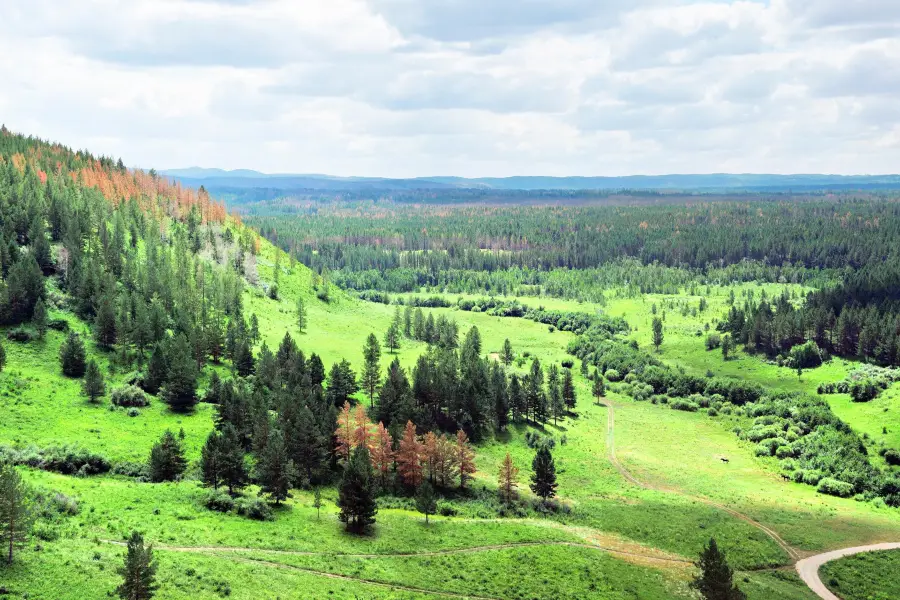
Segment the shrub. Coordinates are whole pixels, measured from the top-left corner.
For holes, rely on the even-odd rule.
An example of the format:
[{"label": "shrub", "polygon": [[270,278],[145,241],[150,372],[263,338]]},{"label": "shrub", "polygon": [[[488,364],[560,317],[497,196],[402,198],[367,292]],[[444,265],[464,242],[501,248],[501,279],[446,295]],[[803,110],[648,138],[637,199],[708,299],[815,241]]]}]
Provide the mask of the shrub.
[{"label": "shrub", "polygon": [[894,449],[889,449],[884,452],[883,456],[886,462],[890,465],[900,465],[900,452]]},{"label": "shrub", "polygon": [[712,333],[707,336],[706,341],[706,350],[713,350],[719,348],[721,345],[721,336],[717,333]]},{"label": "shrub", "polygon": [[873,399],[879,394],[880,390],[873,380],[867,379],[852,382],[849,387],[849,393],[853,402],[867,402]]},{"label": "shrub", "polygon": [[144,407],[149,405],[150,401],[146,393],[139,388],[133,385],[123,385],[112,390],[111,395],[111,401],[113,405],[123,407]]},{"label": "shrub", "polygon": [[832,478],[827,477],[820,480],[817,487],[817,491],[821,493],[844,498],[849,497],[853,495],[854,486],[849,483]]},{"label": "shrub", "polygon": [[69,329],[69,324],[67,320],[63,319],[52,319],[48,321],[48,327],[56,331],[64,332]]},{"label": "shrub", "polygon": [[621,381],[622,377],[617,369],[607,369],[604,374],[605,379],[611,382],[616,382]]},{"label": "shrub", "polygon": [[789,458],[793,456],[793,449],[788,445],[781,445],[776,448],[775,455],[780,459]]},{"label": "shrub", "polygon": [[815,342],[811,340],[803,344],[798,345],[791,348],[789,355],[791,366],[795,368],[800,367],[805,369],[818,367],[822,364],[824,354]]},{"label": "shrub", "polygon": [[566,368],[567,369],[571,369],[574,365],[574,361],[570,359],[566,359],[561,362],[562,367]]},{"label": "shrub", "polygon": [[234,502],[234,504],[237,514],[255,520],[263,521],[272,519],[272,513],[267,503],[258,498],[240,498]]},{"label": "shrub", "polygon": [[685,399],[680,398],[673,401],[670,405],[672,409],[690,412],[696,412],[700,407],[695,403]]},{"label": "shrub", "polygon": [[211,510],[219,512],[229,512],[234,509],[235,505],[234,499],[224,491],[220,490],[210,490],[204,499],[204,506]]},{"label": "shrub", "polygon": [[17,327],[7,332],[7,339],[18,342],[29,342],[36,338],[35,337],[34,333],[22,327]]},{"label": "shrub", "polygon": [[70,475],[76,474],[91,475],[109,472],[111,464],[102,456],[80,447],[72,445],[41,447],[30,446],[20,450],[10,447],[0,447],[0,461]]}]

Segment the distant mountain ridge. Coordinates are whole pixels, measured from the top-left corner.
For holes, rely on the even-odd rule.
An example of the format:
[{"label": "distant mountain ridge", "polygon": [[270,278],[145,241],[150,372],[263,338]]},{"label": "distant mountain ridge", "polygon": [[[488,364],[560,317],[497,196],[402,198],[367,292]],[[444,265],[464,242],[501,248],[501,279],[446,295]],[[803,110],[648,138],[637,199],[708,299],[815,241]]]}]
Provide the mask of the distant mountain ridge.
[{"label": "distant mountain ridge", "polygon": [[646,190],[669,191],[791,191],[866,189],[900,189],[900,175],[851,175],[805,174],[780,175],[770,174],[729,174],[725,173],[611,176],[522,176],[470,178],[447,176],[408,178],[344,177],[319,174],[269,174],[243,169],[230,171],[210,168],[190,167],[191,168],[165,170],[160,172],[186,185],[212,190],[261,188],[282,190],[286,192],[306,190],[342,191],[434,189],[552,190]]}]

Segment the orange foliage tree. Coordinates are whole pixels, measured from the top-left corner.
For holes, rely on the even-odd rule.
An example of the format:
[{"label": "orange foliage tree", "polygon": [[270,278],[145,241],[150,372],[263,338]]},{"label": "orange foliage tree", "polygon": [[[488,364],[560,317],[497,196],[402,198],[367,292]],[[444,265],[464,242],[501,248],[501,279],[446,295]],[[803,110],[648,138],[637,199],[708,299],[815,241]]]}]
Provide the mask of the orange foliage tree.
[{"label": "orange foliage tree", "polygon": [[417,487],[422,483],[423,477],[423,472],[422,459],[424,452],[423,443],[417,438],[415,425],[411,421],[407,421],[403,436],[400,442],[398,452],[396,457],[397,469],[400,476],[405,485],[412,487]]},{"label": "orange foliage tree", "polygon": [[498,489],[501,500],[507,503],[512,502],[516,497],[517,493],[519,469],[514,466],[511,456],[507,453],[499,469],[498,485]]},{"label": "orange foliage tree", "polygon": [[467,483],[471,478],[470,476],[476,472],[476,468],[474,462],[475,452],[471,447],[467,435],[463,430],[459,430],[456,437],[455,454],[455,463],[459,473],[460,481],[460,488],[465,488]]},{"label": "orange foliage tree", "polygon": [[392,438],[382,422],[379,422],[375,432],[370,456],[375,470],[379,472],[383,485],[394,461],[394,453],[392,447]]}]

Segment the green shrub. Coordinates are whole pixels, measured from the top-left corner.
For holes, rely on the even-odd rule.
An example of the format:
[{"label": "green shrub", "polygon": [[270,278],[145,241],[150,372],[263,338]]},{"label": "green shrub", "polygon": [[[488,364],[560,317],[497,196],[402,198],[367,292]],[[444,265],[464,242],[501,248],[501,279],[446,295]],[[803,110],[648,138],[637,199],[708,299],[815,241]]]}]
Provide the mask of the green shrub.
[{"label": "green shrub", "polygon": [[868,402],[878,396],[880,390],[876,383],[870,379],[862,379],[864,380],[855,381],[850,384],[849,391],[852,402]]},{"label": "green shrub", "polygon": [[113,405],[126,408],[131,407],[144,407],[149,405],[150,401],[146,393],[141,389],[133,385],[123,385],[112,390],[110,398]]},{"label": "green shrub", "polygon": [[239,498],[234,503],[237,514],[255,520],[265,521],[272,519],[272,513],[270,508],[266,502],[258,498]]},{"label": "green shrub", "polygon": [[900,465],[900,452],[894,449],[889,449],[884,452],[883,456],[886,462],[890,465]]},{"label": "green shrub", "polygon": [[817,491],[821,493],[844,498],[849,497],[853,495],[854,486],[849,483],[832,478],[827,477],[820,480],[817,487]]},{"label": "green shrub", "polygon": [[670,405],[672,409],[684,411],[689,412],[698,412],[699,407],[696,403],[689,401],[685,399],[680,398],[673,401]]},{"label": "green shrub", "polygon": [[211,510],[219,512],[229,512],[235,508],[235,502],[233,498],[223,490],[210,490],[204,499],[204,506]]},{"label": "green shrub", "polygon": [[616,382],[621,381],[622,377],[617,369],[607,369],[604,374],[604,378],[609,381]]}]

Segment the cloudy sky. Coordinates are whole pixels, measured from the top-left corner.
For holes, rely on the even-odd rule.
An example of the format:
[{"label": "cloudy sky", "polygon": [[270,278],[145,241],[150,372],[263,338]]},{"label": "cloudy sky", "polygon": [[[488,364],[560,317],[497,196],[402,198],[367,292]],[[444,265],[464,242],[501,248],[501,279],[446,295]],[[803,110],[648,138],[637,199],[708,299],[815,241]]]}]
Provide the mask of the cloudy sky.
[{"label": "cloudy sky", "polygon": [[168,168],[195,165],[280,172],[394,176],[441,175],[600,175],[726,172],[900,173],[900,0],[771,0],[767,1],[579,0],[4,0],[0,31],[0,120],[10,128],[123,158],[127,164]]}]

